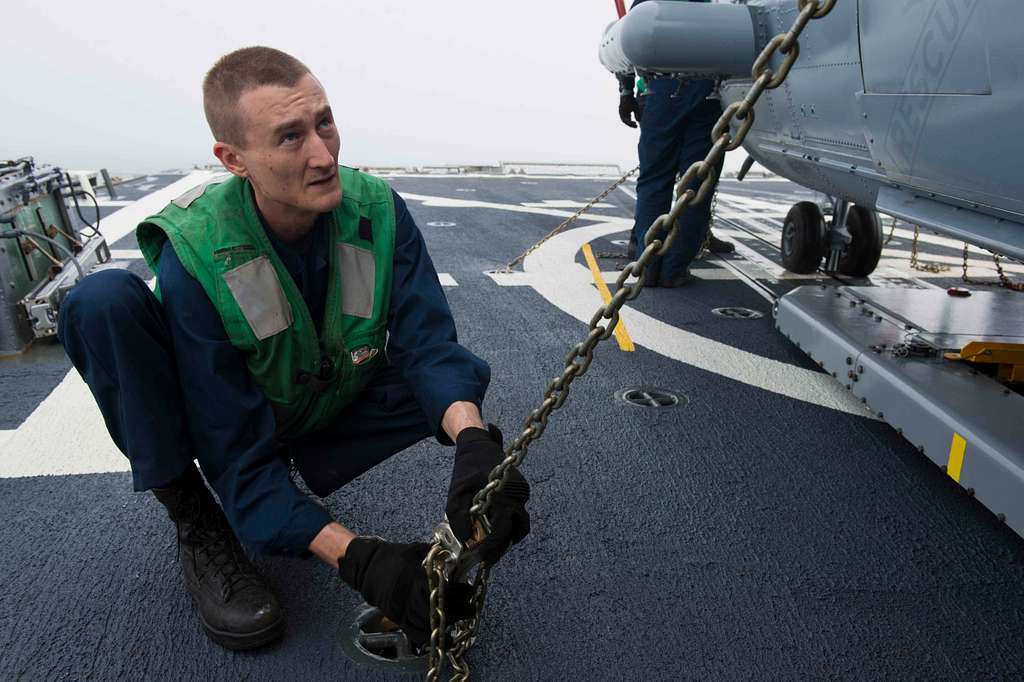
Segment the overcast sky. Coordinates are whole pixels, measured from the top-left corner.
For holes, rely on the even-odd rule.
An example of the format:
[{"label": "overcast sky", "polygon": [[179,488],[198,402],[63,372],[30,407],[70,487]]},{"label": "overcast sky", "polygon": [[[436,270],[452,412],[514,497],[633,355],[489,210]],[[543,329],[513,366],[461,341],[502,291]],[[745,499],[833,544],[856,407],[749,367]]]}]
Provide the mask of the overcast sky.
[{"label": "overcast sky", "polygon": [[619,163],[625,170],[635,165],[637,133],[617,120],[617,83],[597,60],[597,45],[605,25],[615,18],[614,0],[526,0],[495,2],[476,0],[299,0],[290,2],[163,0],[90,2],[55,0],[47,2],[11,2],[4,7],[4,84],[0,91],[0,159],[34,155],[38,161],[75,169],[106,167],[119,172],[146,172],[213,162],[211,137],[202,114],[200,81],[217,57],[239,47],[261,44],[285,50],[306,63],[326,87],[342,135],[341,162],[350,165],[492,164],[501,161],[538,161]]}]

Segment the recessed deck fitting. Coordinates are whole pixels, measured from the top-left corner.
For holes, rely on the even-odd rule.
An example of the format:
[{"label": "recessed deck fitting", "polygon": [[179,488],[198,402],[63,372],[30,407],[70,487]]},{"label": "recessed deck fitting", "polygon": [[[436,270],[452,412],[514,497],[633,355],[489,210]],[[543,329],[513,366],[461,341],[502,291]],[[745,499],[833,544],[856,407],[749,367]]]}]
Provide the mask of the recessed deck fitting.
[{"label": "recessed deck fitting", "polygon": [[417,653],[405,634],[386,620],[380,610],[367,604],[362,604],[353,613],[352,623],[342,636],[342,645],[349,657],[357,663],[382,670],[397,673],[422,673],[426,671],[428,663],[426,653],[421,654]]},{"label": "recessed deck fitting", "polygon": [[743,307],[722,307],[713,309],[712,313],[719,316],[734,319],[757,319],[762,318],[764,313]]},{"label": "recessed deck fitting", "polygon": [[616,392],[615,399],[633,406],[658,408],[673,407],[687,402],[687,398],[663,389],[653,388],[630,388]]}]

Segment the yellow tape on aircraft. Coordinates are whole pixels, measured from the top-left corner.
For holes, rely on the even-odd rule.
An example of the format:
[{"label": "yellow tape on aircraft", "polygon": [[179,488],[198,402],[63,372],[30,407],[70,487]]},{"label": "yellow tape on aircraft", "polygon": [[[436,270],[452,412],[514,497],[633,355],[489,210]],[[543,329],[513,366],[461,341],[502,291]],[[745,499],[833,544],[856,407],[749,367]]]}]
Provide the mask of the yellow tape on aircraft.
[{"label": "yellow tape on aircraft", "polygon": [[952,440],[947,467],[947,474],[958,483],[960,482],[964,458],[967,445],[966,441],[959,433],[954,433]]}]

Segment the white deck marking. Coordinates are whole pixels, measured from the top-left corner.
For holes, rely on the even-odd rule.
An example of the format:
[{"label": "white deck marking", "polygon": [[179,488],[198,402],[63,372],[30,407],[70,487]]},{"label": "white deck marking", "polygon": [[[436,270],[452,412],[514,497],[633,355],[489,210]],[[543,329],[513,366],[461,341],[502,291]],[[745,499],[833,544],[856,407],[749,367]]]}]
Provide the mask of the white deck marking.
[{"label": "white deck marking", "polygon": [[142,250],[131,249],[113,249],[111,252],[111,258],[115,260],[138,260],[145,259],[141,251]]},{"label": "white deck marking", "polygon": [[129,470],[128,460],[120,453],[108,435],[96,403],[88,388],[76,371],[70,371],[63,380],[15,432],[0,435],[0,443],[4,454],[0,459],[0,478],[48,475],[63,475],[125,471]]},{"label": "white deck marking", "polygon": [[760,215],[786,215],[794,202],[777,201],[755,198],[749,196],[734,194],[730,194],[724,190],[719,193],[719,201],[724,200],[739,208],[745,209]]},{"label": "white deck marking", "polygon": [[[375,172],[374,175],[378,177],[395,178],[426,178],[433,179],[442,178],[465,179],[476,179],[496,181],[507,181],[519,179],[566,180],[575,180],[601,182],[610,182],[619,176],[607,175],[550,175],[544,174],[502,175],[483,173],[420,173],[404,172]],[[529,185],[538,185],[535,181],[521,181],[520,184]]]},{"label": "white deck marking", "polygon": [[[564,209],[574,209],[583,208],[588,203],[574,200],[552,200],[548,199],[541,202],[521,202],[520,205],[530,207]],[[602,209],[609,208],[616,208],[615,204],[610,204],[601,202],[593,204],[592,208],[598,208]]]},{"label": "white deck marking", "polygon": [[[573,212],[563,210],[511,204],[506,204],[468,199],[459,199],[447,197],[422,195],[409,193],[401,193],[404,199],[422,202],[424,206],[442,208],[485,208],[498,210],[559,217],[563,218],[572,216]],[[592,216],[593,220],[611,219],[606,216]]]},{"label": "white deck marking", "polygon": [[494,281],[497,285],[505,287],[510,286],[531,286],[531,275],[521,272],[507,272],[495,271],[493,272],[485,272],[484,274]]},{"label": "white deck marking", "polygon": [[438,277],[439,281],[442,286],[454,287],[459,286],[457,282],[453,277],[453,276],[447,273],[438,273]]},{"label": "white deck marking", "polygon": [[140,199],[129,206],[124,207],[101,221],[100,229],[106,239],[108,244],[112,245],[125,236],[133,232],[139,223],[149,216],[160,211],[172,200],[218,173],[213,171],[193,171],[192,173],[169,185]]},{"label": "white deck marking", "polygon": [[128,206],[136,202],[133,200],[108,200],[98,199],[97,203],[99,207],[121,207]]}]

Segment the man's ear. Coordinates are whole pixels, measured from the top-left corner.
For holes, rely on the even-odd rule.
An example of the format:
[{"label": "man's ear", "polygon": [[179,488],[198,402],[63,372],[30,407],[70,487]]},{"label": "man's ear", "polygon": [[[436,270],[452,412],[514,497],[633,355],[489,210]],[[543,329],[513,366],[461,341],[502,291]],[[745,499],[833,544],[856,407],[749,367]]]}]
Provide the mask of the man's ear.
[{"label": "man's ear", "polygon": [[239,151],[235,146],[219,141],[213,145],[213,153],[227,170],[233,174],[240,177],[247,178],[248,174],[247,168],[243,158]]}]

